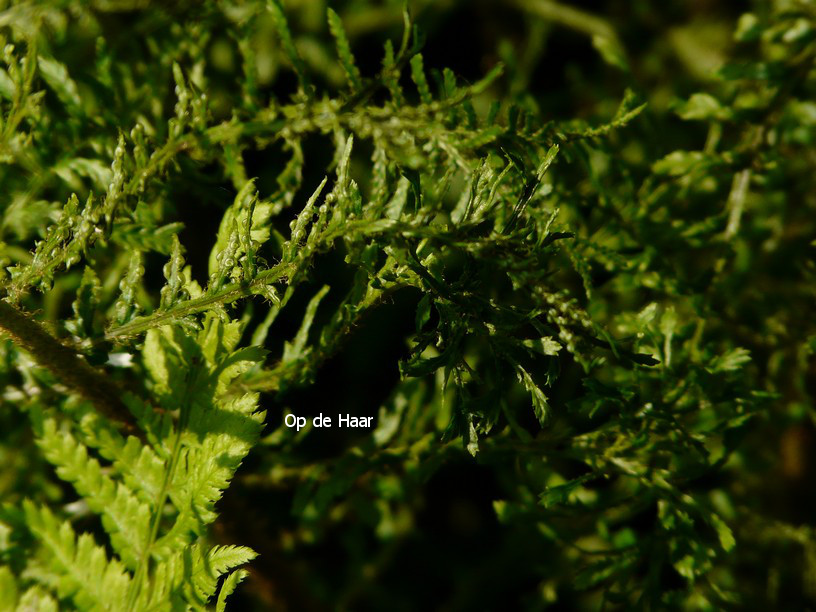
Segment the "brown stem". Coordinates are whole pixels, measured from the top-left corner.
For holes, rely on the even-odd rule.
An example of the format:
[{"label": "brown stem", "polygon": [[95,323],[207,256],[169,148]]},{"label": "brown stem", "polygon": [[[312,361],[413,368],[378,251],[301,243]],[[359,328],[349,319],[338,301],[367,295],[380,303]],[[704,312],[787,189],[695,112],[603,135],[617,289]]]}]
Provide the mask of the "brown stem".
[{"label": "brown stem", "polygon": [[14,343],[31,355],[38,364],[46,368],[64,384],[87,400],[103,415],[114,421],[124,423],[128,429],[133,429],[131,414],[120,398],[121,392],[111,380],[90,366],[73,351],[51,335],[38,323],[4,301],[0,300],[0,331],[8,334]]}]

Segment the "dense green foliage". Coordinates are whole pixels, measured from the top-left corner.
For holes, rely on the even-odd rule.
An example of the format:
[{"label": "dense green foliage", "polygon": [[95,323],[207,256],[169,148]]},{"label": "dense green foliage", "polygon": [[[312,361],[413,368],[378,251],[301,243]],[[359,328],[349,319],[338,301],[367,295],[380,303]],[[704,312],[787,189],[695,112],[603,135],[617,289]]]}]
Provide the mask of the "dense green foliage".
[{"label": "dense green foliage", "polygon": [[[541,609],[553,604],[577,608],[798,609],[816,604],[814,411],[816,255],[816,4],[808,0],[757,1],[718,12],[707,2],[604,2],[597,13],[550,1],[411,3],[362,1],[227,0],[171,3],[51,0],[0,3],[3,67],[0,71],[0,385],[3,389],[0,417],[0,609],[170,610],[234,607],[284,609]],[[339,428],[339,414],[374,417],[371,428]],[[286,427],[285,414],[305,417],[305,428]],[[332,428],[312,426],[320,414],[333,419]]]}]

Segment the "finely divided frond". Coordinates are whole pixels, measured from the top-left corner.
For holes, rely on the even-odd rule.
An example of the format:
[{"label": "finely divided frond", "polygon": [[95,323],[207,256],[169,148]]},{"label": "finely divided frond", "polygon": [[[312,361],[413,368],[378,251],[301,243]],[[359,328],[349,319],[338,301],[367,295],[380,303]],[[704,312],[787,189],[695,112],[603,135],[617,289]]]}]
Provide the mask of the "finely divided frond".
[{"label": "finely divided frond", "polygon": [[349,85],[353,91],[358,91],[362,89],[362,78],[359,70],[356,65],[342,22],[338,14],[332,9],[328,7],[327,12],[328,21],[330,30],[336,41],[337,51],[340,62],[345,72]]},{"label": "finely divided frond", "polygon": [[105,549],[95,544],[90,534],[81,534],[78,538],[68,523],[59,521],[47,508],[38,506],[26,500],[23,505],[28,528],[43,548],[41,562],[44,572],[41,579],[53,584],[61,599],[69,599],[78,609],[100,611],[124,610],[125,598],[130,581],[129,575],[118,561],[108,559]]},{"label": "finely divided frond", "polygon": [[58,475],[73,485],[92,511],[100,515],[104,526],[110,537],[112,545],[126,565],[133,568],[143,553],[143,544],[146,540],[151,513],[148,505],[140,500],[128,487],[107,475],[98,461],[89,457],[87,448],[78,442],[72,434],[64,429],[59,429],[55,418],[45,413],[40,416],[34,416],[38,437],[37,442],[47,460],[56,466]]}]

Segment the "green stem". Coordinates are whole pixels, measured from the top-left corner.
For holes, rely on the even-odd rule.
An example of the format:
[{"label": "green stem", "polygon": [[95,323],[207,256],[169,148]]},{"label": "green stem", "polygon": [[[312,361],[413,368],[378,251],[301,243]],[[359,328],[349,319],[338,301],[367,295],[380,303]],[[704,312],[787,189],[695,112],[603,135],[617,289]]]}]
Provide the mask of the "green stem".
[{"label": "green stem", "polygon": [[186,386],[170,458],[157,499],[150,530],[135,573],[128,592],[128,610],[134,610],[136,601],[141,591],[143,582],[147,573],[150,560],[151,551],[157,539],[161,522],[162,510],[167,501],[170,489],[180,457],[182,445],[182,436],[187,427],[189,421],[191,404],[190,399],[197,373],[194,365],[187,373]]},{"label": "green stem", "polygon": [[138,317],[123,325],[112,328],[106,334],[106,339],[112,340],[135,335],[161,325],[168,324],[185,316],[205,311],[210,307],[217,304],[224,305],[257,293],[259,287],[273,283],[284,277],[294,269],[294,265],[286,263],[278,265],[259,273],[257,277],[247,284],[235,283],[225,286],[217,292],[182,302],[175,307],[145,316]]},{"label": "green stem", "polygon": [[532,14],[591,36],[596,36],[608,39],[622,50],[622,46],[616,32],[609,22],[598,16],[583,10],[549,0],[512,0],[518,7]]}]

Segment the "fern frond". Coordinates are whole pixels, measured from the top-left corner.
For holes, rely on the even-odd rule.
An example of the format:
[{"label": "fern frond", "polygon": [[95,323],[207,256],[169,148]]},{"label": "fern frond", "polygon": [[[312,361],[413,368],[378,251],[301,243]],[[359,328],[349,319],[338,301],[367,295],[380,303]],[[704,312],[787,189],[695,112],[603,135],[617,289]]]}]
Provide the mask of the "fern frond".
[{"label": "fern frond", "polygon": [[356,65],[354,57],[340,17],[333,9],[327,8],[327,14],[330,31],[336,42],[338,56],[341,64],[345,72],[349,85],[354,92],[362,90],[362,78],[359,70]]},{"label": "fern frond", "polygon": [[104,549],[94,543],[92,536],[86,534],[76,535],[68,523],[61,523],[46,507],[39,507],[26,500],[23,505],[27,523],[32,534],[42,546],[45,554],[41,558],[43,571],[38,580],[54,587],[60,598],[71,600],[77,608],[88,610],[124,610],[125,598],[130,581],[130,576],[118,561],[108,559]]},{"label": "fern frond", "polygon": [[184,281],[183,277],[184,259],[182,254],[183,250],[178,238],[177,234],[173,234],[173,244],[170,259],[163,269],[164,274],[167,281],[166,285],[161,289],[160,296],[160,307],[165,308],[169,307],[180,297],[185,297],[183,293],[184,289]]},{"label": "fern frond", "polygon": [[81,444],[66,430],[58,429],[56,419],[46,413],[38,414],[33,415],[37,435],[37,442],[47,460],[56,466],[58,475],[73,485],[92,511],[100,515],[106,530],[110,536],[112,545],[127,566],[133,569],[143,553],[143,544],[147,538],[151,513],[148,505],[140,501],[129,488],[115,481],[107,475],[98,461],[88,456],[88,449]]},{"label": "fern frond", "polygon": [[285,14],[280,4],[279,0],[268,0],[267,7],[272,17],[273,21],[284,50],[297,76],[300,86],[301,91],[307,95],[311,95],[312,86],[305,66],[295,46],[289,26],[287,22]]},{"label": "fern frond", "polygon": [[419,93],[421,102],[429,105],[433,102],[433,98],[430,89],[425,72],[423,56],[418,53],[410,59],[411,71],[411,75]]},{"label": "fern frond", "polygon": [[[145,365],[152,378],[154,391],[159,402],[168,410],[180,409],[179,421],[175,427],[174,440],[163,469],[163,482],[152,505],[153,512],[152,525],[145,534],[141,557],[137,560],[135,580],[128,599],[133,605],[143,596],[145,585],[149,584],[148,561],[154,555],[165,560],[172,557],[173,551],[186,550],[216,517],[215,506],[242,460],[259,436],[265,414],[257,411],[258,395],[250,394],[227,398],[225,393],[235,378],[262,360],[266,352],[258,347],[236,349],[241,330],[240,322],[224,323],[216,316],[209,316],[201,330],[194,336],[176,328],[164,327],[148,331],[145,343]],[[171,527],[162,533],[164,506],[168,499],[172,502]],[[175,580],[173,572],[165,569],[157,570],[164,581]]]},{"label": "fern frond", "polygon": [[116,314],[116,321],[120,324],[124,324],[128,322],[138,314],[139,306],[136,301],[137,290],[145,271],[142,262],[142,256],[141,252],[137,250],[132,253],[127,271],[119,285],[120,291],[120,296],[114,306],[114,310]]},{"label": "fern frond", "polygon": [[115,472],[121,476],[125,485],[144,503],[150,504],[157,498],[164,470],[163,460],[152,446],[145,444],[135,436],[124,437],[104,419],[94,414],[86,414],[79,419],[79,428],[82,442],[87,446],[95,449],[101,457],[111,462]]},{"label": "fern frond", "polygon": [[222,583],[221,587],[219,590],[216,608],[216,612],[225,612],[226,608],[226,600],[235,590],[240,583],[249,575],[249,572],[245,570],[235,570],[237,571],[230,572]]},{"label": "fern frond", "polygon": [[[187,547],[177,549],[158,565],[148,585],[143,591],[137,605],[139,609],[152,610],[174,609],[191,605],[197,608],[204,608],[215,595],[221,578],[231,570],[250,561],[256,557],[255,553],[246,547],[234,546],[216,546],[207,550],[200,542]],[[230,594],[229,587],[225,593],[225,581],[219,594],[219,602]]]},{"label": "fern frond", "polygon": [[401,88],[399,84],[400,71],[396,63],[393,44],[389,39],[385,44],[382,65],[382,78],[391,95],[394,105],[398,107],[402,106],[404,102],[404,96]]},{"label": "fern frond", "polygon": [[[447,3],[422,2],[421,17],[434,24],[470,24],[471,17],[508,15],[466,42],[475,63],[501,58],[481,79],[466,80],[439,62],[439,44],[427,49],[404,4],[402,41],[374,43],[399,27],[400,9],[393,1],[358,0],[342,3],[253,0],[174,4],[170,11],[136,0],[3,2],[0,21],[0,186],[7,197],[0,215],[0,424],[0,457],[13,459],[0,484],[0,609],[223,610],[255,552],[212,543],[247,537],[231,515],[245,506],[223,497],[238,477],[242,494],[262,486],[284,503],[259,530],[281,532],[252,546],[296,555],[326,534],[349,553],[349,570],[327,576],[291,565],[293,591],[316,597],[289,607],[382,608],[377,571],[390,586],[403,568],[392,552],[424,521],[423,493],[469,467],[434,476],[449,461],[477,462],[490,490],[471,494],[492,506],[514,545],[498,542],[495,570],[542,588],[490,601],[460,586],[485,568],[465,563],[451,585],[458,607],[517,607],[607,601],[626,608],[740,607],[746,564],[731,559],[735,550],[766,552],[765,536],[743,518],[756,478],[736,490],[722,470],[739,473],[753,416],[778,399],[785,418],[762,421],[796,448],[812,394],[806,376],[816,350],[816,334],[804,324],[815,270],[805,255],[813,246],[812,145],[816,140],[816,107],[813,102],[816,18],[805,4],[780,0],[740,19],[735,44],[740,62],[705,76],[694,65],[676,82],[720,83],[683,101],[674,99],[658,59],[629,57],[607,19],[548,0],[477,3],[457,2],[453,21]],[[625,72],[587,82],[582,63],[569,60],[566,88],[548,88],[542,43],[553,26],[587,33],[604,60]],[[352,388],[374,376],[374,398],[394,384],[382,408],[352,421],[301,410],[299,387],[324,380],[341,412],[367,412]],[[721,23],[702,47],[683,25],[665,30],[674,66],[724,54]],[[519,19],[514,11],[539,15],[493,50],[477,46]],[[619,77],[636,75],[661,88],[618,98]],[[816,539],[803,527],[779,536],[802,547],[806,570]],[[260,396],[299,417],[265,420]],[[767,582],[811,586],[786,568]],[[803,466],[784,466],[786,489],[802,481]],[[456,531],[484,523],[482,503]],[[405,606],[422,609],[425,589],[413,589]],[[769,610],[791,595],[766,588]],[[115,42],[125,23],[140,39]],[[365,77],[360,69],[381,59],[381,69]],[[574,106],[579,120],[552,119]],[[778,510],[759,502],[757,517]],[[365,563],[370,548],[382,563]],[[259,454],[239,472],[254,446]],[[49,500],[51,510],[24,499]],[[629,14],[635,25],[649,10]]]}]

